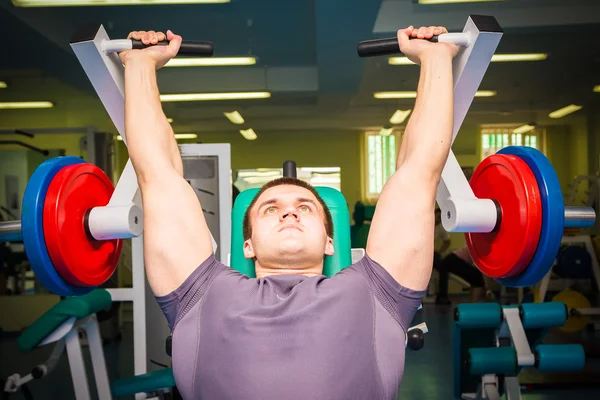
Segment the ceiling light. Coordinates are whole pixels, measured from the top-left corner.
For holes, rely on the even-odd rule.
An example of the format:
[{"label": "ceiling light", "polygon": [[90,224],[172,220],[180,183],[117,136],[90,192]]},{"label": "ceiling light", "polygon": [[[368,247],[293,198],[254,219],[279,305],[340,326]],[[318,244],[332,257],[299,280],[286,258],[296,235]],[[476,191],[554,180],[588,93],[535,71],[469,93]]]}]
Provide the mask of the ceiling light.
[{"label": "ceiling light", "polygon": [[189,67],[212,66],[247,66],[256,64],[256,57],[212,57],[208,58],[172,58],[164,67]]},{"label": "ceiling light", "polygon": [[556,118],[554,119],[560,118],[577,111],[581,109],[583,107],[576,105],[572,104],[554,111],[549,114],[550,119],[551,118]]},{"label": "ceiling light", "polygon": [[174,120],[171,118],[167,118],[167,120],[169,123],[173,123]]},{"label": "ceiling light", "polygon": [[412,98],[416,98],[418,92],[414,91],[396,91],[394,92],[378,92],[374,93],[374,97],[378,99],[394,99],[403,98],[407,99]]},{"label": "ceiling light", "polygon": [[166,94],[160,95],[161,101],[166,102],[191,101],[200,101],[223,100],[233,100],[256,99],[268,98],[272,95],[268,92],[231,92],[229,93],[197,93],[175,94]]},{"label": "ceiling light", "polygon": [[600,93],[600,85],[596,85],[593,89],[594,92],[596,92]]},{"label": "ceiling light", "polygon": [[396,110],[394,114],[392,116],[389,121],[392,124],[402,124],[406,119],[411,112],[410,108],[409,110]]},{"label": "ceiling light", "polygon": [[244,130],[240,130],[240,132],[245,139],[249,140],[253,140],[257,139],[257,135],[256,134],[252,128],[251,128]]},{"label": "ceiling light", "polygon": [[6,82],[2,81],[0,81],[0,88],[7,88],[7,86]]},{"label": "ceiling light", "polygon": [[239,112],[238,111],[235,111],[231,112],[224,112],[224,114],[232,123],[237,124],[242,124],[245,122],[243,118]]},{"label": "ceiling light", "polygon": [[[174,134],[175,139],[195,139],[198,137],[197,134],[193,133],[181,133],[179,134]],[[117,139],[118,141],[122,141],[123,140],[120,134],[119,136],[118,134]]]},{"label": "ceiling light", "polygon": [[491,62],[516,62],[535,61],[539,61],[546,60],[548,56],[546,53],[525,53],[521,54],[494,54],[492,57]]},{"label": "ceiling light", "polygon": [[393,128],[392,127],[386,128],[387,127],[382,127],[379,133],[382,136],[390,136],[393,130]]},{"label": "ceiling light", "polygon": [[[541,61],[547,59],[548,55],[545,53],[525,53],[521,54],[494,54],[492,57],[491,62],[514,62],[537,61]],[[404,56],[400,57],[390,57],[387,62],[391,65],[416,65],[416,64]]]},{"label": "ceiling light", "polygon": [[[395,99],[404,98],[402,99],[416,98],[418,92],[414,91],[391,91],[389,92],[378,92],[374,93],[374,97],[378,99]],[[496,95],[497,93],[496,91],[486,90],[481,90],[476,92],[475,97],[491,97]]]},{"label": "ceiling light", "polygon": [[427,4],[445,4],[464,3],[487,2],[492,2],[503,1],[505,0],[418,0],[418,3],[426,5]]},{"label": "ceiling light", "polygon": [[46,101],[33,101],[31,102],[0,102],[0,109],[32,109],[47,108],[51,108],[54,106],[53,103]]},{"label": "ceiling light", "polygon": [[523,125],[513,130],[513,133],[518,134],[522,134],[530,131],[534,129],[535,129],[535,125],[531,124],[525,124],[527,125]]},{"label": "ceiling light", "polygon": [[179,4],[190,4],[229,3],[231,0],[147,0],[143,1],[137,0],[12,0],[15,7],[49,7],[82,6],[107,6],[130,5],[140,5]]}]

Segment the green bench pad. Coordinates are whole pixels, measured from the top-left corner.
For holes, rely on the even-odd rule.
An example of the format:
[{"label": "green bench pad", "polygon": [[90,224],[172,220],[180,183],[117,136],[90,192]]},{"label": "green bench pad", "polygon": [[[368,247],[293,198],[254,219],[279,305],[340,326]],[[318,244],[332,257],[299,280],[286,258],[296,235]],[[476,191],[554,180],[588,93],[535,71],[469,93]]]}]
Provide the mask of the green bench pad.
[{"label": "green bench pad", "polygon": [[171,367],[142,375],[121,379],[113,382],[111,386],[111,392],[114,397],[130,396],[139,393],[144,393],[153,392],[162,389],[171,388],[175,386],[175,381]]},{"label": "green bench pad", "polygon": [[17,340],[19,348],[22,352],[27,352],[33,349],[62,324],[72,317],[80,318],[84,318],[100,311],[110,309],[112,301],[110,293],[103,289],[97,289],[83,296],[65,298],[54,306],[23,331]]}]

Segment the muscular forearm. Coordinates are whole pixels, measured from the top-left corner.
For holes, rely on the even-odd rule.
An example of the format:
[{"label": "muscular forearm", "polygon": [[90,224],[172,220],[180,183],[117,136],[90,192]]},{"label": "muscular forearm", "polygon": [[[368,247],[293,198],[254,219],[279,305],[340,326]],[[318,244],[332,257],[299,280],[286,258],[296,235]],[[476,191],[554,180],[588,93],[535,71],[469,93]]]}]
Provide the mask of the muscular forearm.
[{"label": "muscular forearm", "polygon": [[125,128],[129,154],[139,180],[144,180],[151,176],[156,169],[174,168],[180,172],[181,161],[179,151],[171,128],[162,109],[159,94],[156,78],[156,69],[152,63],[143,58],[137,58],[129,61],[125,68]]},{"label": "muscular forearm", "polygon": [[449,55],[434,53],[422,59],[418,92],[415,107],[406,129],[398,157],[398,168],[405,166],[417,169],[437,180],[445,164],[451,144],[453,124],[453,92],[452,59]]}]

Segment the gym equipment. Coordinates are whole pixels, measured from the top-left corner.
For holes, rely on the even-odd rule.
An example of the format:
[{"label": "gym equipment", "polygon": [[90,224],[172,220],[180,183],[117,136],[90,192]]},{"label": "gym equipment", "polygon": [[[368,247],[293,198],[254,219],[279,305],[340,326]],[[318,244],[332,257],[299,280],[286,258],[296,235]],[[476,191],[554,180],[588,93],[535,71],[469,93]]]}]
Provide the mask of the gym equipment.
[{"label": "gym equipment", "polygon": [[[464,232],[475,265],[484,273],[505,286],[514,287],[530,286],[540,281],[550,269],[557,254],[564,226],[587,227],[594,225],[596,212],[590,207],[565,208],[555,171],[543,154],[535,149],[511,147],[502,150],[481,163],[474,173],[473,187],[470,186],[454,154],[450,150],[439,184],[436,199],[442,213],[442,223],[447,232]],[[490,16],[470,15],[462,33],[444,34],[434,37],[431,41],[456,43],[460,48],[453,62],[454,94],[454,123],[452,141],[454,141],[503,33],[496,19]],[[359,56],[365,57],[400,53],[397,37],[361,42],[358,46]],[[502,183],[495,187],[497,181],[489,178],[501,178]]]},{"label": "gym equipment", "polygon": [[488,157],[482,161],[474,172],[470,183],[474,194],[480,198],[490,198],[494,200],[502,211],[502,218],[497,228],[489,234],[466,234],[466,242],[473,261],[484,274],[492,278],[511,277],[519,274],[527,267],[534,255],[541,229],[542,221],[542,209],[538,185],[533,174],[524,161],[514,156],[496,154]]},{"label": "gym equipment", "polygon": [[531,303],[518,306],[501,306],[496,303],[482,303],[460,304],[455,309],[453,328],[454,398],[465,399],[482,399],[499,400],[504,391],[507,399],[521,399],[521,388],[517,377],[522,367],[532,367],[541,372],[570,372],[581,371],[585,365],[585,355],[583,346],[570,344],[564,345],[552,345],[540,344],[549,328],[564,325],[567,320],[567,307],[561,301],[550,303]]},{"label": "gym equipment", "polygon": [[154,398],[171,398],[164,396],[176,385],[171,368],[115,381],[111,384],[108,379],[100,332],[96,313],[111,308],[112,299],[108,291],[103,289],[96,289],[85,295],[63,299],[53,307],[20,334],[17,341],[19,348],[22,352],[29,352],[49,344],[56,343],[48,360],[34,367],[29,374],[22,376],[16,373],[7,378],[3,391],[7,393],[14,393],[20,390],[25,390],[27,383],[35,379],[42,379],[52,372],[66,348],[71,371],[72,381],[76,399],[92,399],[82,351],[83,346],[80,340],[79,331],[85,330],[93,368],[94,378],[99,399],[110,399],[114,397],[129,396],[139,393],[155,396]]},{"label": "gym equipment", "polygon": [[553,272],[563,278],[578,279],[589,279],[593,277],[592,264],[592,257],[585,247],[576,245],[572,245],[570,246],[562,246],[559,252],[556,260],[556,264],[553,268]]},{"label": "gym equipment", "polygon": [[[11,221],[0,223],[0,241],[23,241],[34,271],[44,286],[53,293],[63,296],[81,295],[90,292],[92,288],[105,282],[114,272],[119,258],[122,245],[121,239],[138,237],[143,231],[142,212],[139,201],[134,202],[137,190],[137,179],[129,161],[119,181],[124,183],[113,190],[111,181],[100,169],[89,164],[73,167],[68,165],[84,163],[71,157],[45,161],[37,168],[27,186],[23,206],[22,221]],[[115,73],[115,60],[122,69],[116,53],[124,50],[151,47],[133,39],[109,40],[102,26],[94,37],[97,54],[112,59],[111,73]],[[177,55],[212,56],[215,48],[211,42],[183,41]],[[114,103],[109,107],[112,112],[124,112],[124,106]],[[82,48],[81,43],[76,40],[72,45],[74,50]],[[85,71],[89,74],[101,75],[98,69]],[[84,54],[75,52],[79,56],[90,57],[90,53]],[[106,81],[102,81],[103,90],[107,90]],[[89,36],[85,36],[82,43],[88,43]],[[167,40],[155,45],[168,45]],[[91,57],[94,63],[98,64],[98,58]],[[120,133],[125,140],[124,132]]]},{"label": "gym equipment", "polygon": [[552,302],[560,302],[564,303],[568,311],[568,318],[565,324],[560,327],[562,331],[571,333],[580,331],[586,327],[590,322],[590,316],[596,316],[600,315],[600,308],[592,308],[590,303],[584,295],[574,290],[566,290],[558,293],[552,298]]},{"label": "gym equipment", "polygon": [[[76,157],[68,156],[49,159],[38,166],[30,178],[24,193],[21,221],[0,222],[0,241],[23,240],[28,259],[36,276],[44,287],[59,296],[75,296],[88,293],[96,286],[105,282],[114,273],[121,249],[121,239],[140,236],[142,228],[142,212],[140,207],[134,203],[117,202],[110,204],[116,199],[110,179],[98,168]],[[92,273],[92,278],[73,279],[73,270],[79,277]],[[93,182],[102,182],[100,188]]]}]

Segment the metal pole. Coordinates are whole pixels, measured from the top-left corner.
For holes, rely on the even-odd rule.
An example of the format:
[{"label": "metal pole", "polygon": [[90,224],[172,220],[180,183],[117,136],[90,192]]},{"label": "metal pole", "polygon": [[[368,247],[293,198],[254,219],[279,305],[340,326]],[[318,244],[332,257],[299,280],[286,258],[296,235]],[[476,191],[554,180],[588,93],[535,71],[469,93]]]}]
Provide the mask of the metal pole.
[{"label": "metal pole", "polygon": [[16,234],[21,232],[21,221],[19,220],[13,220],[15,221],[10,221],[0,222],[0,235],[7,235]]},{"label": "metal pole", "polygon": [[566,206],[564,215],[565,221],[564,226],[567,228],[581,228],[590,227],[594,225],[596,218],[596,213],[594,209],[590,207],[572,206]]}]

